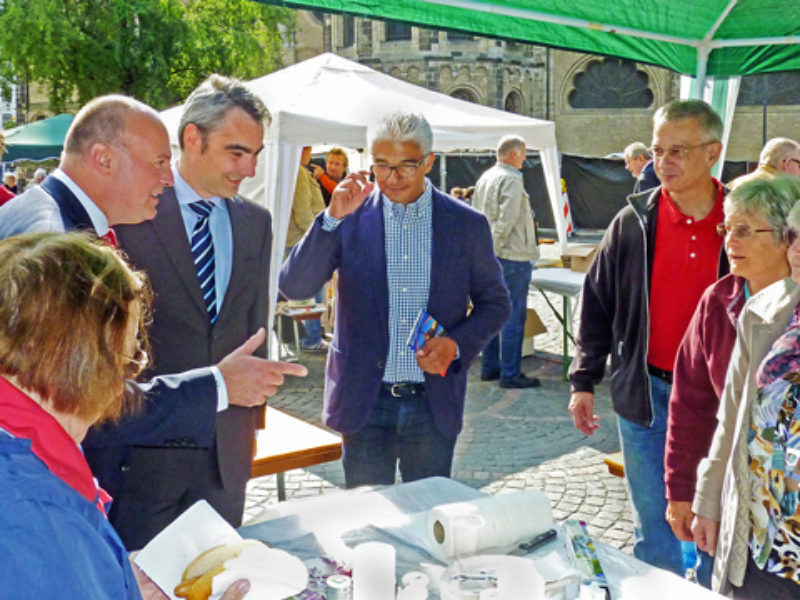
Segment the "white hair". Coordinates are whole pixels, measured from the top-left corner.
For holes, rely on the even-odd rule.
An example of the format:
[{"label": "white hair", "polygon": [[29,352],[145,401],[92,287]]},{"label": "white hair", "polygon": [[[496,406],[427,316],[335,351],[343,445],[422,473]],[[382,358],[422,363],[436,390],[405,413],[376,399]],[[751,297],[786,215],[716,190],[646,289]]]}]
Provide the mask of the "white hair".
[{"label": "white hair", "polygon": [[427,120],[419,113],[397,111],[383,117],[368,127],[367,134],[368,146],[371,150],[377,141],[414,142],[418,144],[426,156],[432,151],[433,135],[431,127]]}]

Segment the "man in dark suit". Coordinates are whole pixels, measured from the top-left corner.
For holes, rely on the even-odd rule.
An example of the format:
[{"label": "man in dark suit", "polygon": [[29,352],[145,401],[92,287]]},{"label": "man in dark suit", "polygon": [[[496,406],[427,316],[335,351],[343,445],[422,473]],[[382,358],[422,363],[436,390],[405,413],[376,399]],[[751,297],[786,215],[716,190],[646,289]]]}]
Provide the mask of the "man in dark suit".
[{"label": "man in dark suit", "polygon": [[[87,230],[107,239],[113,237],[112,225],[140,222],[154,217],[161,192],[174,181],[169,162],[171,154],[167,132],[154,110],[133,99],[122,96],[104,96],[91,101],[77,114],[67,134],[59,168],[42,182],[0,207],[0,239],[24,232]],[[217,390],[221,385],[226,388],[229,403],[243,406],[263,404],[266,396],[274,394],[282,380],[282,372],[303,373],[303,367],[278,365],[250,354],[263,344],[265,333],[263,328],[212,367],[207,367],[210,361],[178,374],[160,376],[138,386],[147,397],[143,413],[127,422],[125,428],[106,428],[91,431],[84,443],[85,450],[132,443],[160,446],[189,442],[207,448],[213,444],[215,434],[214,419],[219,403]],[[189,410],[196,418],[185,418]],[[206,419],[199,418],[200,414],[211,415]]]},{"label": "man in dark suit", "polygon": [[[179,127],[180,159],[173,167],[174,187],[165,189],[160,198],[158,215],[152,220],[118,229],[120,245],[134,266],[145,271],[152,282],[155,296],[150,334],[153,375],[213,364],[240,345],[255,330],[267,324],[268,290],[272,236],[270,215],[266,209],[237,195],[241,180],[254,175],[257,157],[263,147],[264,123],[270,116],[262,102],[240,82],[214,75],[195,90],[185,104]],[[95,474],[116,498],[109,517],[128,548],[140,547],[197,500],[205,499],[234,526],[240,526],[254,451],[256,427],[263,426],[263,402],[256,407],[232,405],[221,398],[215,412],[187,408],[183,417],[199,430],[214,429],[213,443],[204,445],[191,438],[157,446],[137,442],[94,449],[86,453]],[[289,373],[302,373],[302,366],[275,363]],[[267,348],[262,343],[255,353],[264,357]],[[128,425],[124,420],[116,429],[124,433]]]},{"label": "man in dark suit", "polygon": [[[381,120],[367,132],[375,183],[369,182],[365,171],[351,173],[334,191],[331,202],[294,249],[280,272],[280,290],[289,298],[309,298],[338,270],[336,323],[327,363],[323,417],[325,423],[343,434],[343,461],[347,486],[394,483],[398,463],[404,482],[430,476],[450,476],[455,441],[462,424],[468,365],[509,317],[510,301],[493,248],[489,224],[482,214],[433,188],[426,176],[434,164],[430,124],[419,114],[394,113]],[[432,338],[416,353],[405,344],[421,308],[442,324],[447,336]]]}]

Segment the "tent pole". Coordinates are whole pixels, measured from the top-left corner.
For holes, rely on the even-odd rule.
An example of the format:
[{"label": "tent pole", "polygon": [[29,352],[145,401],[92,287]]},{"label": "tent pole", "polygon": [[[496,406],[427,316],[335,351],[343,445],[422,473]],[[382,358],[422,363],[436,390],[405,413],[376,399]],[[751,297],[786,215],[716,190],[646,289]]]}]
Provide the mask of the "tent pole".
[{"label": "tent pole", "polygon": [[691,92],[691,96],[697,99],[702,99],[704,95],[704,90],[706,85],[707,73],[707,68],[709,49],[707,45],[701,45],[697,47],[698,56],[696,74],[696,85]]}]

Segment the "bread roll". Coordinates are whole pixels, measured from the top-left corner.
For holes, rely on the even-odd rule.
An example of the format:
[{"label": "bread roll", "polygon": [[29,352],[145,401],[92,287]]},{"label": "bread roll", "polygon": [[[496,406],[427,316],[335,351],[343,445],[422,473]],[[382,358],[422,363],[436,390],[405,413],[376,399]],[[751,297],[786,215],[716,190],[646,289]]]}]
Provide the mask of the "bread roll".
[{"label": "bread roll", "polygon": [[263,546],[262,542],[256,540],[248,539],[216,546],[204,551],[191,561],[182,574],[182,582],[173,590],[176,596],[190,600],[208,600],[212,591],[212,581],[214,577],[225,569],[225,563],[230,560],[239,556],[246,547],[253,546]]}]

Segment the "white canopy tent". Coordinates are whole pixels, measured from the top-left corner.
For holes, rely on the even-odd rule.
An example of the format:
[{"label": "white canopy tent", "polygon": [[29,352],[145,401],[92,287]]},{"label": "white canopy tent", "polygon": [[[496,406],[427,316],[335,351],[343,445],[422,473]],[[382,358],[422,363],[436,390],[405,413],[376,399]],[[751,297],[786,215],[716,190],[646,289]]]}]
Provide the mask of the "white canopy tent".
[{"label": "white canopy tent", "polygon": [[[273,214],[272,289],[276,290],[277,272],[281,264],[299,163],[300,149],[305,145],[330,144],[361,149],[366,148],[366,126],[394,109],[417,110],[429,120],[434,132],[434,152],[460,149],[493,150],[499,138],[508,134],[517,134],[525,138],[527,147],[539,151],[560,243],[566,246],[566,228],[561,199],[554,123],[513,114],[460,100],[402,81],[341,57],[327,53],[246,83],[264,101],[272,115],[272,123],[265,133],[265,150],[259,160],[255,177],[242,183],[241,194],[266,206]],[[178,124],[182,108],[178,106],[160,113],[176,148]]]}]

